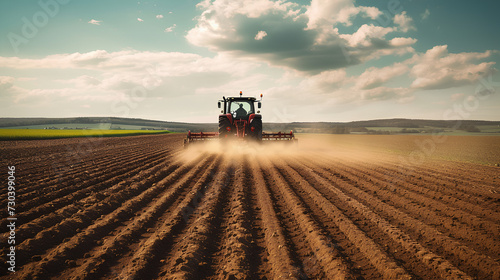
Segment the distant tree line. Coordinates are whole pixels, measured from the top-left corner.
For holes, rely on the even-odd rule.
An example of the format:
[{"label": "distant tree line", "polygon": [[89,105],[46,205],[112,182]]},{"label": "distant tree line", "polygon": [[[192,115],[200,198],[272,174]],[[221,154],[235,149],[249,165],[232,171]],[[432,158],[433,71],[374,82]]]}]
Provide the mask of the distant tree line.
[{"label": "distant tree line", "polygon": [[462,130],[463,130],[467,132],[481,132],[481,130],[477,127],[475,125],[469,124],[461,124],[459,128],[457,129]]}]

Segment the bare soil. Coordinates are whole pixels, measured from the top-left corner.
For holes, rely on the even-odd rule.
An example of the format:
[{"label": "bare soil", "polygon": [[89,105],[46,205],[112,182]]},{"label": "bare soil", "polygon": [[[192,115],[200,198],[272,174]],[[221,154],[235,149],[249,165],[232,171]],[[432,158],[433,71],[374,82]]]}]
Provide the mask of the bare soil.
[{"label": "bare soil", "polygon": [[[414,153],[414,138],[398,138],[397,144],[362,135],[345,138],[329,136],[299,138],[299,145],[246,145],[220,146],[214,142],[184,150],[182,146],[182,134],[171,135],[5,142],[0,143],[1,167],[16,165],[16,216],[18,220],[16,231],[16,273],[0,270],[0,279],[500,279],[500,168],[470,160],[469,155],[461,162],[457,153],[467,149],[467,141],[472,141],[470,147],[480,147],[486,138],[450,138],[436,145],[432,153]],[[487,138],[488,162],[497,162],[500,141]],[[1,264],[6,264],[7,244],[7,219],[1,219],[2,236]],[[0,195],[0,205],[7,205],[7,194],[3,190]],[[451,160],[442,159],[449,152]]]}]

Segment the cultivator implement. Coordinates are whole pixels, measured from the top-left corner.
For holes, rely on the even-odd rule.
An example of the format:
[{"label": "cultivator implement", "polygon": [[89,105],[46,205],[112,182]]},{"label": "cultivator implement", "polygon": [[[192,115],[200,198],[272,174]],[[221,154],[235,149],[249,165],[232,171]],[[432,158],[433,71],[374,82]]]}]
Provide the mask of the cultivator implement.
[{"label": "cultivator implement", "polygon": [[207,140],[217,140],[219,136],[219,133],[217,132],[204,132],[194,133],[190,131],[189,131],[185,140],[184,138],[184,145],[186,146],[194,142],[199,142]]},{"label": "cultivator implement", "polygon": [[[194,133],[189,131],[185,140],[184,138],[184,145],[186,148],[189,144],[196,143],[201,143],[205,141],[210,141],[222,139],[230,139],[234,140],[243,141],[245,140],[244,134],[235,133],[232,137],[227,137],[227,134],[223,136],[225,138],[222,138],[218,132],[204,132]],[[274,133],[262,132],[262,136],[261,141],[271,142],[275,142],[279,141],[281,143],[296,143],[297,141],[292,130],[288,133],[278,132]]]},{"label": "cultivator implement", "polygon": [[289,141],[293,142],[298,141],[296,140],[292,130],[290,133],[276,132],[278,133],[269,133],[263,132],[262,135],[262,140],[265,141]]}]

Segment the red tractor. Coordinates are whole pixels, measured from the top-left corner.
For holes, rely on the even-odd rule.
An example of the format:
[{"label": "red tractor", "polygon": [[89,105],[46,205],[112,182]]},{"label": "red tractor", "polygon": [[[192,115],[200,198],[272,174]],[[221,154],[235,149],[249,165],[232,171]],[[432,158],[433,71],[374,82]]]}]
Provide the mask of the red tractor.
[{"label": "red tractor", "polygon": [[192,142],[215,139],[228,140],[232,139],[239,140],[252,140],[257,142],[266,141],[287,141],[296,142],[293,132],[287,133],[278,132],[276,133],[269,133],[263,132],[262,125],[262,117],[259,113],[261,108],[262,94],[260,101],[253,97],[243,97],[240,90],[240,97],[223,97],[218,103],[218,107],[222,109],[219,118],[218,132],[193,133],[189,131],[187,137],[184,141],[185,147]]}]

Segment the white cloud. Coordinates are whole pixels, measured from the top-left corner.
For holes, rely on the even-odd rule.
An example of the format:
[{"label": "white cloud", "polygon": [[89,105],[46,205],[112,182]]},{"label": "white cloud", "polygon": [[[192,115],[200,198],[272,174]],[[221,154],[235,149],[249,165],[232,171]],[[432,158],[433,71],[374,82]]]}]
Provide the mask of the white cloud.
[{"label": "white cloud", "polygon": [[[346,104],[361,104],[375,101],[388,100],[394,100],[399,103],[406,103],[411,102],[414,98],[412,95],[415,90],[407,87],[389,87],[383,84],[389,81],[408,72],[409,67],[401,63],[397,63],[388,67],[378,68],[372,67],[359,76],[347,76],[344,69],[325,71],[317,75],[304,78],[295,89],[299,92],[308,92],[307,97],[315,102],[322,103],[327,102],[323,99],[327,96],[329,101],[337,105]],[[306,100],[303,102],[310,102]]]},{"label": "white cloud", "polygon": [[168,33],[173,32],[176,26],[176,24],[173,24],[173,25],[165,29],[164,32]]},{"label": "white cloud", "polygon": [[59,82],[66,83],[74,84],[77,88],[89,88],[94,87],[102,83],[101,82],[100,80],[94,77],[87,75],[82,75],[73,79],[65,80],[59,80]]},{"label": "white cloud", "polygon": [[397,47],[403,47],[412,45],[417,42],[417,39],[411,38],[396,37],[396,38],[391,39],[390,42],[391,45]]},{"label": "white cloud", "polygon": [[[152,52],[128,50],[116,52],[97,51],[85,53],[61,54],[49,56],[37,59],[26,59],[14,57],[0,57],[0,63],[2,67],[24,71],[46,71],[36,69],[49,69],[53,70],[70,69],[64,79],[59,78],[58,74],[51,75],[52,71],[48,71],[44,78],[44,83],[37,88],[33,88],[25,83],[18,83],[22,88],[17,88],[14,84],[17,78],[0,76],[0,96],[21,107],[34,106],[47,114],[57,109],[56,104],[65,104],[73,110],[68,112],[69,115],[82,113],[74,106],[82,106],[77,101],[87,101],[101,109],[94,109],[94,113],[100,112],[105,115],[122,113],[112,106],[117,102],[126,107],[130,105],[135,110],[146,110],[135,106],[154,106],[158,103],[152,99],[162,97],[171,98],[164,106],[172,106],[170,100],[177,100],[185,95],[192,95],[203,89],[209,91],[213,88],[232,90],[240,90],[242,86],[249,88],[251,84],[255,89],[260,88],[256,81],[268,76],[260,73],[258,78],[252,71],[259,65],[252,62],[237,61],[230,57],[222,55],[218,55],[214,57],[205,57],[195,54],[169,52]],[[218,92],[202,98],[202,102],[195,104],[196,110],[200,109],[199,115],[204,115],[207,102],[220,97]],[[146,93],[147,99],[140,105],[135,102],[127,103],[132,93],[136,89]]]},{"label": "white cloud", "polygon": [[[215,1],[203,1],[197,5],[204,10],[197,19],[197,25],[187,33],[186,39],[194,45],[206,47],[215,52],[220,53],[224,52],[239,58],[247,58],[268,63],[272,65],[297,70],[310,75],[315,75],[325,71],[337,69],[361,63],[371,59],[386,55],[407,53],[414,50],[409,46],[416,41],[411,38],[400,38],[393,41],[385,39],[385,35],[396,30],[396,27],[384,27],[371,24],[364,24],[353,34],[339,34],[338,29],[333,26],[339,22],[348,25],[355,15],[361,15],[375,20],[381,13],[376,7],[358,7],[353,5],[353,0],[313,0],[310,6],[300,7],[292,3],[281,1],[276,2],[265,0],[254,1],[234,0],[217,0]],[[260,32],[264,30],[267,35],[266,40],[258,40],[264,38]]]},{"label": "white cloud", "polygon": [[[21,85],[23,81],[29,81],[34,80],[33,78],[19,77],[4,76],[0,76],[0,97],[2,104],[11,104],[12,102],[16,103],[18,98],[23,95],[27,94],[30,91],[28,90],[16,85],[17,83],[21,83]],[[6,109],[11,106],[4,106],[1,111],[5,114]],[[5,101],[5,99],[10,99],[9,101]]]},{"label": "white cloud", "polygon": [[412,103],[415,99],[415,95],[408,95],[410,96],[402,97],[398,98],[396,101],[397,103],[402,104]]},{"label": "white cloud", "polygon": [[17,57],[0,57],[0,62],[4,67],[18,69],[67,69],[71,68],[76,69],[111,69],[115,68],[124,70],[131,69],[140,69],[152,64],[156,64],[158,59],[169,59],[173,61],[182,61],[199,58],[200,56],[193,54],[158,52],[142,52],[131,50],[115,52],[108,52],[104,50],[90,51],[92,52],[82,53],[61,54],[51,55],[37,59],[25,59]]},{"label": "white cloud", "polygon": [[338,88],[350,80],[346,77],[346,73],[345,69],[334,70],[324,71],[319,74],[312,76],[304,78],[300,85],[300,86],[309,90],[320,90],[323,92],[331,92]]},{"label": "white cloud", "polygon": [[23,104],[25,101],[32,102],[38,100],[46,101],[49,98],[69,98],[83,92],[79,90],[74,88],[57,88],[55,89],[35,89],[25,90],[17,94],[14,98],[14,102],[17,103],[23,101]]},{"label": "white cloud", "polygon": [[410,30],[416,30],[416,29],[413,24],[413,19],[406,14],[406,11],[404,11],[400,14],[398,14],[394,16],[394,23],[398,25],[400,30],[403,32],[407,32]]},{"label": "white cloud", "polygon": [[425,89],[438,89],[447,88],[465,85],[477,82],[481,78],[497,71],[493,68],[494,62],[483,62],[475,65],[474,62],[488,57],[492,54],[492,51],[487,51],[483,53],[472,52],[468,53],[466,52],[454,54],[448,54],[447,45],[442,46],[436,46],[429,50],[424,54],[417,55],[413,58],[414,64],[411,70],[411,75],[416,79],[412,82],[411,87]]},{"label": "white cloud", "polygon": [[88,22],[89,23],[95,25],[100,25],[102,21],[98,21],[98,20],[93,19]]},{"label": "white cloud", "polygon": [[339,37],[345,40],[349,49],[348,54],[355,58],[358,58],[359,62],[363,62],[379,58],[383,56],[396,55],[402,55],[408,53],[412,53],[415,51],[411,46],[418,40],[411,38],[405,38],[397,37],[390,40],[385,39],[385,36],[390,33],[395,31],[395,28],[391,27],[386,27],[376,26],[372,24],[363,24],[354,34],[340,34]]},{"label": "white cloud", "polygon": [[260,86],[263,81],[269,80],[269,76],[262,74],[256,73],[258,74],[253,74],[245,75],[236,79],[232,79],[221,85],[217,86],[205,87],[201,87],[196,90],[196,94],[201,94],[211,96],[215,96],[226,95],[233,96],[237,94],[237,89],[244,89],[243,91],[244,95],[254,92],[258,92],[262,90]]},{"label": "white cloud", "polygon": [[395,63],[393,65],[381,68],[371,67],[365,70],[366,71],[356,78],[356,87],[360,89],[372,89],[380,86],[394,78],[405,74],[409,71],[409,67],[407,65],[400,63]]},{"label": "white cloud", "polygon": [[11,88],[12,88],[14,80],[15,80],[14,77],[6,76],[0,76],[0,92],[2,92]]},{"label": "white cloud", "polygon": [[463,99],[463,97],[466,95],[463,93],[454,93],[456,94],[452,94],[450,97],[452,101],[457,101]]},{"label": "white cloud", "polygon": [[363,24],[355,33],[351,34],[341,34],[340,37],[346,40],[351,47],[368,47],[373,45],[373,39],[377,39],[382,40],[386,34],[387,34],[395,30],[390,27],[375,26],[372,24]]},{"label": "white cloud", "polygon": [[409,95],[415,90],[404,87],[393,88],[387,87],[377,87],[375,88],[361,91],[360,96],[362,100],[382,100],[395,99],[400,102],[405,103],[413,100],[413,97]]},{"label": "white cloud", "polygon": [[256,40],[261,40],[268,35],[267,34],[265,31],[259,31],[254,38]]},{"label": "white cloud", "polygon": [[75,106],[83,106],[82,102],[93,102],[100,105],[107,104],[105,108],[109,109],[109,104],[111,104],[120,98],[123,98],[124,94],[115,92],[91,92],[86,90],[71,88],[59,88],[55,89],[33,89],[17,95],[13,102],[25,105],[27,103],[34,103],[37,105],[41,105],[45,108],[51,106],[55,106],[54,110],[58,113],[63,109],[59,106],[55,105],[56,104],[61,103],[68,107],[67,109],[71,110],[73,115],[75,110]]},{"label": "white cloud", "polygon": [[160,14],[155,16],[157,17],[155,18],[159,19],[163,19],[164,17],[164,16]]},{"label": "white cloud", "polygon": [[324,27],[329,28],[338,23],[342,23],[348,26],[353,25],[351,20],[355,15],[361,14],[372,19],[375,19],[383,13],[375,7],[371,7],[355,6],[353,0],[312,0],[310,5],[307,9],[306,14],[309,20],[307,26],[310,29],[322,28]]},{"label": "white cloud", "polygon": [[138,18],[137,19],[139,22],[143,22],[144,20],[140,18]]},{"label": "white cloud", "polygon": [[429,9],[426,9],[421,15],[422,20],[423,20],[427,19],[430,15],[430,13]]},{"label": "white cloud", "polygon": [[[139,80],[146,76],[173,77],[186,76],[195,73],[207,73],[216,72],[225,73],[235,76],[244,76],[247,71],[256,67],[257,64],[250,62],[239,61],[227,56],[222,55],[218,55],[212,58],[202,56],[195,54],[175,52],[154,52],[130,50],[114,52],[109,52],[101,50],[90,52],[52,55],[37,59],[24,59],[16,57],[0,57],[0,63],[4,68],[17,69],[82,69],[99,71],[108,78],[111,77],[106,73],[111,73]],[[83,85],[90,85],[103,84],[105,79],[100,79],[93,76],[83,75],[69,81]],[[3,84],[11,83],[13,78],[9,77],[1,77],[0,82]],[[100,84],[98,80],[102,80]]]},{"label": "white cloud", "polygon": [[236,14],[244,15],[250,18],[257,18],[263,15],[273,11],[279,11],[284,12],[289,10],[299,5],[293,3],[282,1],[258,0],[251,1],[237,0],[225,0],[207,1],[208,0],[201,2],[196,6],[206,10],[206,12],[211,12],[208,10],[214,10],[222,16],[228,18]]}]

